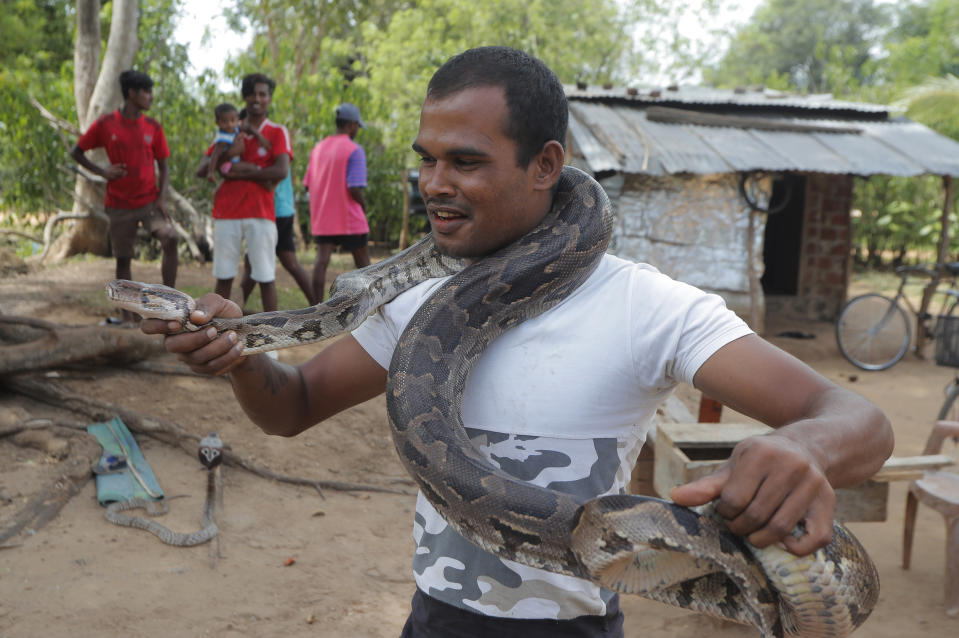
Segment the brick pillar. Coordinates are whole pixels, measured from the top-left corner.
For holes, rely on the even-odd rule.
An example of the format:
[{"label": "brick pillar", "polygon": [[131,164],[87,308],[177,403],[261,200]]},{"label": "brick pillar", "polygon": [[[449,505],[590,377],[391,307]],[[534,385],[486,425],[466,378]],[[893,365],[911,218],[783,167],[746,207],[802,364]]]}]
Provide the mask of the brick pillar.
[{"label": "brick pillar", "polygon": [[809,317],[824,320],[834,320],[844,302],[848,283],[851,240],[852,177],[844,175],[809,174],[806,178],[805,210],[799,290]]}]

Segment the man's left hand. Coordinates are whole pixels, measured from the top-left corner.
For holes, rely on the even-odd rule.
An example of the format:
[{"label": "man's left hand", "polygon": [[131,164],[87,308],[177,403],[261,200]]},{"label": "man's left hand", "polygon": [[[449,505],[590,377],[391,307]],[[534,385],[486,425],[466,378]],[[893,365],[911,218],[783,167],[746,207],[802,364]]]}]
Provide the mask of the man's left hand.
[{"label": "man's left hand", "polygon": [[[802,444],[778,432],[743,440],[735,447],[729,460],[714,474],[673,489],[670,496],[678,505],[694,506],[716,501],[716,510],[725,520],[730,531],[747,538],[752,545],[762,548],[780,542],[792,553],[800,556],[809,554],[829,543],[832,533],[835,502],[835,494],[813,452]],[[797,538],[792,532],[800,522],[804,522],[804,534]]]}]

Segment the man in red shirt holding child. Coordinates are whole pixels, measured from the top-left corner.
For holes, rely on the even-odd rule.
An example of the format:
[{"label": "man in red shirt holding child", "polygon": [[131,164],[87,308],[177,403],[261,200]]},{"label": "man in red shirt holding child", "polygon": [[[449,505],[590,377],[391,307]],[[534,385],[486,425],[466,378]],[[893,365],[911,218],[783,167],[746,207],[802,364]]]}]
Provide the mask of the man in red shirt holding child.
[{"label": "man in red shirt holding child", "polygon": [[238,265],[245,252],[250,261],[253,281],[260,284],[263,311],[277,310],[277,294],[275,284],[275,249],[277,241],[273,191],[277,183],[285,178],[289,170],[292,153],[288,129],[269,120],[267,115],[275,85],[273,80],[261,73],[247,74],[242,80],[241,91],[246,107],[246,117],[238,135],[243,135],[243,149],[239,163],[210,168],[210,157],[214,150],[212,145],[195,173],[204,179],[214,170],[224,178],[216,192],[213,205],[214,237],[213,273],[216,280],[215,292],[226,299],[230,296],[233,280],[238,273]]}]

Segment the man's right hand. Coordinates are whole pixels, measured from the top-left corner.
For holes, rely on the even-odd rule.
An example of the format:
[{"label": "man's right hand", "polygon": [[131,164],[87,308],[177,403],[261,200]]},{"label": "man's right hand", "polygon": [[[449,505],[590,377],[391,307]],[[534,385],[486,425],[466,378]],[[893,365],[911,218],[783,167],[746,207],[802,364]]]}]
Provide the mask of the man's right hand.
[{"label": "man's right hand", "polygon": [[118,179],[127,175],[126,163],[121,163],[119,164],[111,164],[103,170],[103,176],[106,180],[111,181]]},{"label": "man's right hand", "polygon": [[[199,331],[183,332],[182,322],[157,319],[145,319],[141,324],[141,331],[147,334],[166,334],[165,347],[168,352],[175,354],[196,373],[217,376],[225,373],[244,363],[247,359],[241,356],[242,345],[238,343],[236,332],[230,331],[220,335],[213,326],[202,326]],[[242,311],[235,303],[214,293],[209,293],[197,300],[197,308],[191,313],[190,321],[199,326],[206,324],[214,317],[237,318],[242,317]]]}]

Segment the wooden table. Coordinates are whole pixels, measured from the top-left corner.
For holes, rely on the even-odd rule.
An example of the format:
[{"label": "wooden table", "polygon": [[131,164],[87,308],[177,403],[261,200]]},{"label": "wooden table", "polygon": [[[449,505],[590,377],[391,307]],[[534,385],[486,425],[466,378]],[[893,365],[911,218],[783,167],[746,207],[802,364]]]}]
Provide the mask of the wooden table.
[{"label": "wooden table", "polygon": [[[773,430],[769,426],[753,423],[674,423],[658,425],[653,448],[653,488],[658,495],[665,498],[673,487],[684,484],[710,474],[728,458],[736,444],[747,437],[765,434]],[[873,477],[857,487],[837,489],[836,516],[837,521],[886,521],[889,482],[899,480],[914,480],[922,478],[924,471],[954,465],[954,461],[949,455],[928,455],[913,457],[891,457]]]}]

